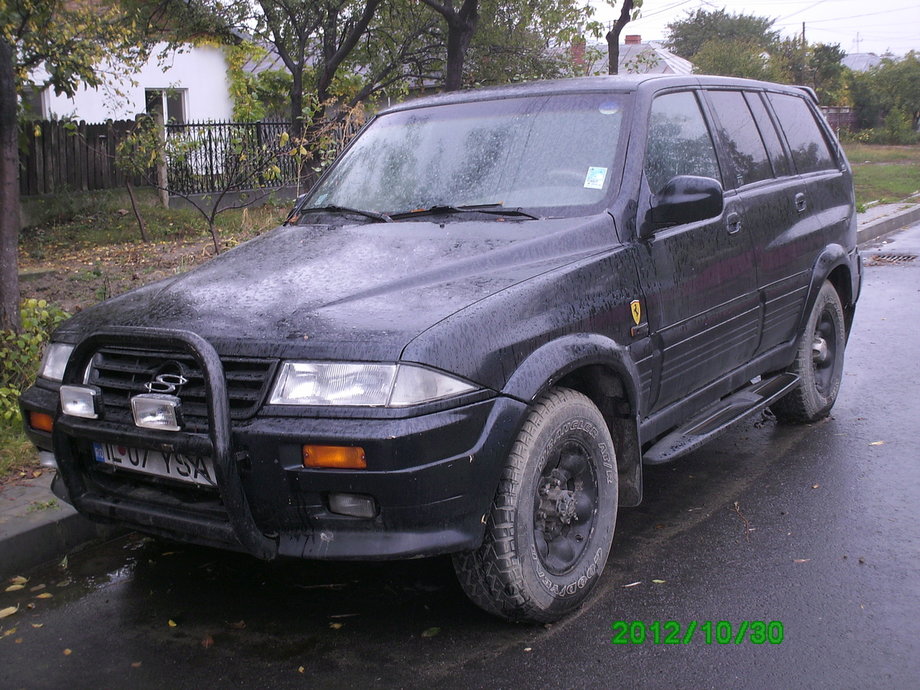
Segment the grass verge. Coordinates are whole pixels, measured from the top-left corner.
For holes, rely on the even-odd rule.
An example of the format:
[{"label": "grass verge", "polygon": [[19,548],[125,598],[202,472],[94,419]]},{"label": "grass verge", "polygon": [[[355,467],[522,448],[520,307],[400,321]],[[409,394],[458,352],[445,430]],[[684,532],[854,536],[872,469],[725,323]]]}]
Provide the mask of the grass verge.
[{"label": "grass verge", "polygon": [[892,146],[857,144],[846,144],[844,147],[853,169],[857,203],[861,208],[871,202],[894,203],[909,197],[920,189],[920,146]]}]

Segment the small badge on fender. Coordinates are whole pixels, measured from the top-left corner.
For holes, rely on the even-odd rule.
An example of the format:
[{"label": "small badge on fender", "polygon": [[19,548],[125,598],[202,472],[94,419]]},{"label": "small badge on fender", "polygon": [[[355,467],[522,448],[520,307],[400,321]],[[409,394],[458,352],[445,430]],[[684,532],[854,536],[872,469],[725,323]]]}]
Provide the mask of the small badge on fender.
[{"label": "small badge on fender", "polygon": [[639,300],[633,300],[630,304],[630,308],[633,320],[636,325],[640,324],[642,316],[642,312],[641,303]]}]

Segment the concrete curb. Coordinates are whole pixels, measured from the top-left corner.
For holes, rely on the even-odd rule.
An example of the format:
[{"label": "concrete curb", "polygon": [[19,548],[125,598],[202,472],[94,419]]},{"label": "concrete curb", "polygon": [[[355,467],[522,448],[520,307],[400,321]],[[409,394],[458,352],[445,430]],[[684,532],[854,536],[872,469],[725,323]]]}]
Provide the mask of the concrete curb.
[{"label": "concrete curb", "polygon": [[[8,577],[46,562],[63,558],[67,554],[96,541],[113,537],[123,533],[123,529],[95,523],[79,515],[74,509],[55,498],[49,489],[53,472],[46,472],[42,478],[0,488],[0,577]],[[890,213],[885,208],[873,210],[873,217],[859,224],[857,237],[860,244],[874,240],[920,220],[920,204],[892,204]]]},{"label": "concrete curb", "polygon": [[857,234],[857,242],[861,244],[874,240],[920,220],[920,204],[899,204],[892,213],[865,223],[858,227]]},{"label": "concrete curb", "polygon": [[26,480],[4,487],[0,493],[0,577],[6,577],[48,561],[59,559],[68,553],[96,540],[109,538],[120,532],[118,528],[93,522],[78,514],[73,508],[54,497],[50,489],[53,471],[46,471],[40,478]]}]

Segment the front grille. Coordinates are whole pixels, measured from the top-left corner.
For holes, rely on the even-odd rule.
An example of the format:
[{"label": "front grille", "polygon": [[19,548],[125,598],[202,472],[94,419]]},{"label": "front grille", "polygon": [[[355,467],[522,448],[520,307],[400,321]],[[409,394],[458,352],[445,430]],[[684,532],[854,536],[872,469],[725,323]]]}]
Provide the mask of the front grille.
[{"label": "front grille", "polygon": [[[208,416],[206,390],[203,373],[195,358],[188,354],[170,352],[107,347],[100,349],[92,359],[89,383],[102,389],[105,412],[115,418],[130,414],[130,399],[135,395],[148,392],[144,385],[155,380],[158,375],[180,373],[188,381],[173,393],[181,399],[183,417],[187,420],[198,420],[197,427],[206,422]],[[253,415],[261,404],[274,375],[276,361],[236,357],[221,357],[232,419],[244,419]]]}]

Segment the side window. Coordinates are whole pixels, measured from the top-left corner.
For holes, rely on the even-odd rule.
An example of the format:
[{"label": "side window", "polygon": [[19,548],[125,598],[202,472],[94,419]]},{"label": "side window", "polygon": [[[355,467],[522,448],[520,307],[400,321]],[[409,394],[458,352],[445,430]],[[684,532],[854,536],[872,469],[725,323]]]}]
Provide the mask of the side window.
[{"label": "side window", "polygon": [[773,167],[774,173],[777,177],[788,176],[791,172],[788,158],[784,150],[774,124],[759,93],[745,93],[745,99],[760,127],[760,132]]},{"label": "side window", "polygon": [[737,186],[772,178],[773,173],[764,143],[742,93],[738,91],[709,91],[708,95],[716,114],[718,125],[726,151],[731,160]]},{"label": "side window", "polygon": [[657,194],[673,176],[680,175],[694,175],[721,179],[713,142],[694,94],[690,92],[680,92],[659,96],[653,102],[651,112],[645,164],[645,171],[651,190]]},{"label": "side window", "polygon": [[795,96],[780,94],[769,94],[768,97],[776,112],[790,148],[794,164],[799,173],[805,173],[836,168],[836,164],[821,130],[805,100]]}]

